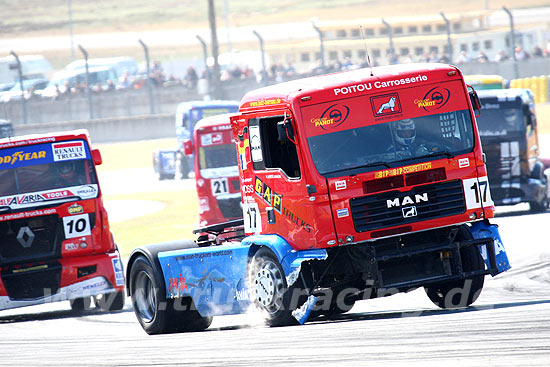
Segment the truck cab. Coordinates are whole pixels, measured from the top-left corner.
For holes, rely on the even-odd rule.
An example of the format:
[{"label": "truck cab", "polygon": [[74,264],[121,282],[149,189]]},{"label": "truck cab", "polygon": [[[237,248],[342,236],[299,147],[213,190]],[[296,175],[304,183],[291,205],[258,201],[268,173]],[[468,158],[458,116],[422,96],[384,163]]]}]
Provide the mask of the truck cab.
[{"label": "truck cab", "polygon": [[68,132],[22,136],[0,139],[0,259],[0,309],[7,309],[49,302],[69,300],[74,311],[87,308],[93,298],[97,306],[106,310],[120,310],[124,305],[124,278],[121,260],[109,228],[108,216],[102,200],[102,194],[95,169],[102,161],[99,150],[91,148],[88,133],[84,129]]},{"label": "truck cab", "polygon": [[537,123],[533,93],[527,89],[492,89],[478,92],[482,107],[482,112],[477,120],[484,151],[486,155],[486,162],[489,180],[491,184],[491,191],[496,205],[513,205],[522,202],[528,202],[532,212],[538,212],[545,211],[548,207],[550,193],[549,179],[544,172],[545,168],[540,156]]},{"label": "truck cab", "polygon": [[196,157],[194,164],[195,179],[199,203],[199,227],[205,227],[219,223],[238,219],[242,217],[240,187],[237,163],[237,156],[235,152],[235,145],[229,119],[231,114],[224,114],[207,117],[200,120],[195,126],[192,140],[190,139],[184,141],[184,151],[186,155]]}]

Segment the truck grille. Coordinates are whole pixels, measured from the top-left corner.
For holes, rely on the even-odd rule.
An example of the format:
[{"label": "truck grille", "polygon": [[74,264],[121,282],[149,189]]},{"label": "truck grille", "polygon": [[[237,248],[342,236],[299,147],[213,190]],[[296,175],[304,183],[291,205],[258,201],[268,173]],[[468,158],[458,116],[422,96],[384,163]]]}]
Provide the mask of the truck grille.
[{"label": "truck grille", "polygon": [[[371,231],[377,229],[459,214],[466,212],[462,184],[460,180],[445,182],[420,186],[406,192],[392,191],[351,199],[350,204],[355,230],[359,232]],[[427,197],[427,201],[422,199]]]},{"label": "truck grille", "polygon": [[54,262],[27,267],[29,268],[20,268],[4,269],[1,276],[3,283],[10,298],[16,300],[32,299],[41,298],[48,295],[53,295],[57,293],[59,289],[62,268],[60,262]]},{"label": "truck grille", "polygon": [[19,219],[8,221],[0,222],[0,264],[4,265],[12,263],[17,263],[44,260],[61,257],[61,248],[56,244],[62,240],[62,227],[57,215],[47,215],[38,217]]},{"label": "truck grille", "polygon": [[218,206],[223,216],[227,219],[236,218],[242,218],[241,200],[240,196],[233,198],[217,199]]}]

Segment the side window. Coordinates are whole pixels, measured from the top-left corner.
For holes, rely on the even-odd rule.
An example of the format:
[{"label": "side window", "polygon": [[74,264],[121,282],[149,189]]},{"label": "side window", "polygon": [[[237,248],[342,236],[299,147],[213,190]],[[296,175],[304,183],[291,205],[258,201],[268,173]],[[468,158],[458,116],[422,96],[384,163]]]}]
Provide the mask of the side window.
[{"label": "side window", "polygon": [[272,168],[280,168],[289,178],[299,178],[301,175],[296,147],[294,143],[290,140],[280,141],[277,129],[277,123],[284,120],[284,116],[273,116],[275,117],[258,118],[249,120],[249,133],[251,156],[253,164],[255,170],[262,170]]}]

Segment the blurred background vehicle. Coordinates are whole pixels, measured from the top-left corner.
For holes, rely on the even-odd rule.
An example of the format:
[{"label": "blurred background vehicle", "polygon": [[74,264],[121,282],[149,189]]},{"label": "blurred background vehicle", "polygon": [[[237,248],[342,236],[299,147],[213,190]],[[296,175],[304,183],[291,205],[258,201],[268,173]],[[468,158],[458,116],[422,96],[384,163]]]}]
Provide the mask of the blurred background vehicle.
[{"label": "blurred background vehicle", "polygon": [[[40,91],[47,87],[49,83],[48,79],[40,78],[36,79],[29,79],[23,80],[24,97],[27,99],[31,98],[35,95],[37,91]],[[22,96],[21,89],[21,84],[18,82],[16,82],[11,89],[0,93],[0,101],[4,102],[8,102],[12,100],[20,100]]]},{"label": "blurred background vehicle", "polygon": [[[76,70],[63,70],[55,74],[54,74],[47,87],[38,93],[39,94],[44,97],[56,97],[71,92],[84,92],[86,88],[86,71],[78,69]],[[102,88],[107,87],[109,80],[113,81],[117,79],[117,75],[115,70],[113,67],[105,66],[95,67],[89,68],[89,73],[90,85],[92,89],[97,88]]]}]

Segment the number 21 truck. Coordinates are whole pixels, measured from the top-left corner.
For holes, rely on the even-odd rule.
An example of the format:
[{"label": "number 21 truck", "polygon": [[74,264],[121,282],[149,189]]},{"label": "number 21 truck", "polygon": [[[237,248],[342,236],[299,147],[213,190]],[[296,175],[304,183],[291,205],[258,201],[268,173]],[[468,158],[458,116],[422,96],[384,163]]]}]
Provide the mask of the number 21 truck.
[{"label": "number 21 truck", "polygon": [[460,70],[453,66],[440,64],[410,64],[364,69],[297,80],[252,91],[243,96],[238,113],[230,118],[238,158],[243,219],[239,226],[235,221],[205,229],[212,233],[217,231],[226,241],[151,245],[136,249],[129,258],[127,273],[128,290],[139,322],[148,334],[206,329],[214,316],[241,313],[253,307],[262,312],[268,325],[279,326],[305,322],[310,317],[346,312],[358,301],[423,288],[431,301],[441,308],[467,307],[479,297],[486,275],[496,276],[510,267],[497,227],[489,222],[494,212],[485,163],[475,118],[480,106],[475,90],[468,90]]}]

